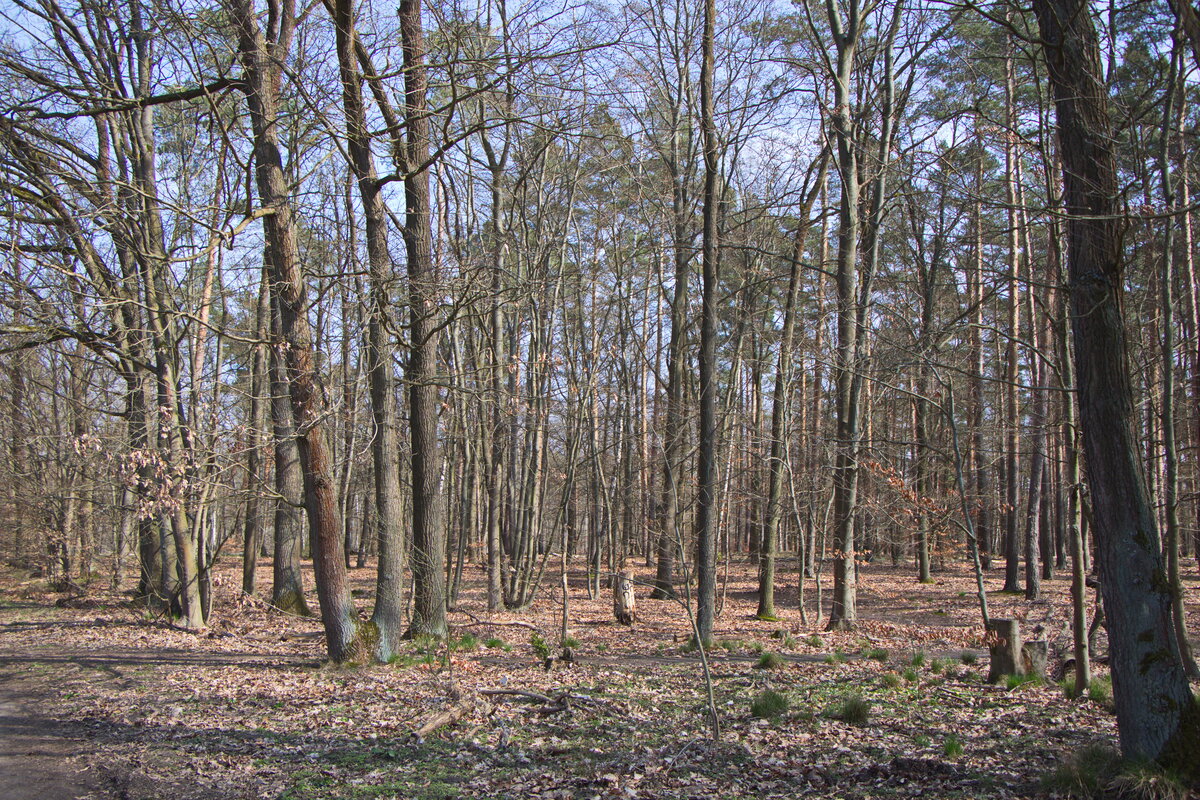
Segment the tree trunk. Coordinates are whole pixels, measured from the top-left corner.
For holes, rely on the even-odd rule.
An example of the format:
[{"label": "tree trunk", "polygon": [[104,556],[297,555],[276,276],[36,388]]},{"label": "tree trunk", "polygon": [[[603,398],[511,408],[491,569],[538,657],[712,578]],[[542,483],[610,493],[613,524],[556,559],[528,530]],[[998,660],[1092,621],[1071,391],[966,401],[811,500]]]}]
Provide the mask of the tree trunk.
[{"label": "tree trunk", "polygon": [[248,411],[246,497],[243,544],[242,592],[252,596],[256,590],[256,570],[258,553],[262,536],[262,454],[266,436],[265,432],[268,403],[265,398],[270,386],[268,342],[271,318],[269,285],[265,275],[261,282],[256,310],[255,342],[253,346],[250,407]]},{"label": "tree trunk", "polygon": [[705,167],[704,176],[702,251],[702,296],[699,368],[700,416],[697,476],[698,488],[696,524],[697,628],[701,642],[706,643],[712,638],[716,609],[717,471],[716,367],[716,297],[718,277],[718,155],[713,92],[715,9],[715,0],[705,0],[701,75],[701,124]]},{"label": "tree trunk", "polygon": [[412,560],[414,605],[409,633],[446,637],[447,631],[443,565],[445,554],[444,512],[441,489],[441,462],[438,446],[439,391],[435,379],[438,353],[437,286],[433,261],[428,172],[429,148],[429,122],[426,109],[427,84],[421,0],[401,0],[398,10],[404,56],[405,116],[405,186],[406,210],[404,236],[407,254],[411,344],[407,372],[412,462],[413,542]]},{"label": "tree trunk", "polygon": [[786,434],[788,415],[787,395],[791,383],[796,320],[796,308],[800,284],[800,274],[812,207],[825,182],[829,153],[822,150],[817,177],[799,212],[800,223],[795,233],[786,298],[783,313],[783,327],[776,366],[775,382],[772,397],[770,448],[768,460],[769,482],[759,566],[759,602],[757,616],[761,619],[775,620],[774,594],[776,552],[778,548],[778,535],[783,508],[783,496],[787,447]]},{"label": "tree trunk", "polygon": [[[1175,382],[1174,249],[1174,236],[1177,220],[1168,216],[1163,225],[1161,270],[1159,274],[1162,378],[1162,394],[1160,418],[1163,445],[1164,467],[1162,495],[1168,580],[1171,587],[1172,622],[1177,646],[1186,671],[1190,679],[1200,677],[1200,673],[1188,643],[1180,566],[1180,547],[1178,455],[1175,433]],[[1171,60],[1167,80],[1167,93],[1160,136],[1158,157],[1164,204],[1169,211],[1176,208],[1175,186],[1171,172],[1170,145],[1175,103],[1180,89],[1178,79],[1182,58],[1180,45],[1177,39],[1170,55]]]},{"label": "tree trunk", "polygon": [[338,516],[335,486],[324,430],[325,402],[314,359],[313,339],[307,316],[306,286],[299,259],[294,215],[279,144],[277,112],[282,65],[295,30],[294,6],[285,3],[282,15],[272,17],[270,41],[259,26],[252,0],[229,0],[229,9],[238,33],[239,56],[246,73],[245,87],[254,139],[255,175],[261,205],[270,213],[263,218],[266,258],[272,279],[272,295],[279,311],[282,357],[286,367],[290,400],[297,429],[297,442],[304,475],[304,494],[310,529],[317,587],[328,652],[332,661],[341,662],[361,657],[358,618],[351,599],[341,545],[341,526]]},{"label": "tree trunk", "polygon": [[1055,97],[1064,179],[1073,333],[1085,457],[1092,491],[1096,546],[1110,645],[1110,659],[1121,748],[1126,757],[1155,760],[1195,775],[1195,744],[1200,734],[1200,717],[1173,635],[1170,594],[1155,516],[1139,457],[1123,315],[1122,244],[1123,220],[1106,85],[1101,79],[1100,51],[1090,9],[1084,0],[1035,0],[1034,5]]},{"label": "tree trunk", "polygon": [[356,179],[363,207],[368,260],[370,295],[367,344],[368,377],[373,421],[372,456],[379,553],[375,605],[371,620],[375,627],[375,659],[387,663],[402,637],[404,550],[399,476],[400,457],[392,369],[392,345],[387,318],[394,276],[388,245],[387,214],[371,151],[362,91],[363,79],[356,65],[356,26],[353,0],[336,0],[334,16],[350,165]]},{"label": "tree trunk", "polygon": [[285,366],[280,355],[283,344],[277,301],[271,296],[272,334],[269,360],[272,428],[274,443],[274,500],[272,605],[285,612],[305,616],[312,614],[305,599],[301,558],[304,534],[304,480],[297,443]]}]

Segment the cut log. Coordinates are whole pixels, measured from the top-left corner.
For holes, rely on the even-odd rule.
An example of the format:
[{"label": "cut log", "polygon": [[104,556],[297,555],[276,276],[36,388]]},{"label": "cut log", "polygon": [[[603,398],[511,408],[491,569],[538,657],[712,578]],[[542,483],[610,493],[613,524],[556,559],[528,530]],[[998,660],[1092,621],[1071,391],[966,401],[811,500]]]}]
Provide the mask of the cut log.
[{"label": "cut log", "polygon": [[614,586],[614,615],[618,623],[625,625],[632,625],[636,618],[636,600],[634,590],[634,582],[632,569],[624,568],[618,574]]},{"label": "cut log", "polygon": [[995,683],[1004,676],[1022,673],[1022,644],[1019,620],[1013,619],[991,619],[988,625],[987,639],[990,656],[989,683]]}]

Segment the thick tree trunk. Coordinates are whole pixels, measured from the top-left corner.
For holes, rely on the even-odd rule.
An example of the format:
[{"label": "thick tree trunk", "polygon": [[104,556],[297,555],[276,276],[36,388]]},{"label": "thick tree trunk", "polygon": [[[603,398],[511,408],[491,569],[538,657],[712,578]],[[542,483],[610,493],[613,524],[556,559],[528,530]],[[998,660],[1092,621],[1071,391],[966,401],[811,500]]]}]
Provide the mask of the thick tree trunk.
[{"label": "thick tree trunk", "polygon": [[272,296],[279,310],[282,357],[286,367],[290,400],[297,429],[297,442],[304,475],[304,497],[308,515],[316,580],[328,652],[335,663],[362,657],[358,618],[352,602],[342,552],[334,479],[324,432],[325,401],[314,361],[313,339],[307,316],[306,288],[298,254],[295,221],[278,138],[277,115],[281,69],[295,29],[294,5],[288,0],[273,18],[270,42],[259,26],[252,0],[228,0],[227,4],[237,30],[239,53],[246,75],[245,87],[253,132],[256,181],[261,205],[269,212],[263,219],[267,260],[272,278]]},{"label": "thick tree trunk", "polygon": [[1139,457],[1123,315],[1122,246],[1122,211],[1106,85],[1101,77],[1100,52],[1090,8],[1084,0],[1035,0],[1034,4],[1055,97],[1064,176],[1072,318],[1084,448],[1092,496],[1097,557],[1110,643],[1110,657],[1119,734],[1123,753],[1130,758],[1157,760],[1195,775],[1195,745],[1200,733],[1200,714],[1186,677],[1171,625],[1170,595],[1156,520]]},{"label": "thick tree trunk", "polygon": [[444,638],[447,634],[443,563],[445,555],[444,513],[441,488],[441,461],[438,446],[439,391],[435,380],[438,346],[437,293],[435,267],[432,260],[431,212],[428,177],[429,125],[426,108],[427,83],[421,0],[401,0],[398,11],[404,55],[405,117],[405,196],[406,210],[404,236],[407,254],[411,344],[407,372],[412,460],[413,525],[412,530],[413,553],[412,560],[414,603],[410,632]]},{"label": "thick tree trunk", "polygon": [[303,547],[305,518],[304,503],[304,479],[294,425],[285,366],[280,355],[282,344],[281,325],[276,301],[272,296],[272,332],[269,362],[270,409],[274,444],[274,484],[272,605],[285,612],[306,616],[311,615],[305,597],[301,559]]},{"label": "thick tree trunk", "polygon": [[387,215],[371,151],[362,92],[363,79],[356,66],[356,26],[353,0],[336,0],[334,14],[350,166],[357,181],[363,208],[368,259],[370,294],[367,350],[368,374],[374,430],[372,456],[379,553],[375,605],[371,620],[376,627],[375,658],[383,663],[390,659],[402,636],[404,541],[401,519],[400,458],[392,369],[392,344],[387,318],[395,278],[388,246]]}]

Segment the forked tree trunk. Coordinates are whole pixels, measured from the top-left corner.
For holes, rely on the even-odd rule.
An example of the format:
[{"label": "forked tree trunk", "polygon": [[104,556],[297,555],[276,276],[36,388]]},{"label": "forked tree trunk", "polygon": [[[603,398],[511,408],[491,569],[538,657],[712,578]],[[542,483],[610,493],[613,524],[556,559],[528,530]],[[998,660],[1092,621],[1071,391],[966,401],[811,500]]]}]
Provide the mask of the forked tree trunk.
[{"label": "forked tree trunk", "polygon": [[332,661],[341,662],[361,657],[358,616],[352,603],[343,556],[334,480],[324,429],[325,403],[314,360],[312,335],[307,316],[306,286],[299,259],[294,214],[279,143],[277,114],[281,71],[296,26],[294,3],[289,0],[274,10],[268,38],[259,25],[252,0],[228,0],[227,5],[237,32],[239,56],[246,73],[245,88],[254,140],[255,172],[260,204],[269,213],[263,218],[266,258],[272,279],[272,294],[279,310],[282,354],[286,367],[290,400],[295,420],[300,459],[304,474],[305,504],[308,514],[316,579],[328,652]]},{"label": "forked tree trunk", "polygon": [[784,311],[782,337],[779,346],[772,400],[769,459],[768,457],[769,482],[759,566],[759,602],[757,616],[762,619],[775,619],[774,593],[776,554],[783,509],[788,409],[787,396],[791,384],[796,320],[796,312],[805,242],[810,225],[809,218],[815,201],[824,186],[828,161],[828,150],[823,150],[816,178],[799,213],[800,224],[795,232]]}]

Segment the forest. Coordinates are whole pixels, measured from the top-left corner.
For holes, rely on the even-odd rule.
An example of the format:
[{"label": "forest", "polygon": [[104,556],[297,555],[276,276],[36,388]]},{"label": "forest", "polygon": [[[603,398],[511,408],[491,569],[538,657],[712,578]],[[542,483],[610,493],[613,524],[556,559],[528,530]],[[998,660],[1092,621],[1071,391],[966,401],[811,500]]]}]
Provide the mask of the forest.
[{"label": "forest", "polygon": [[1200,130],[1200,9],[1189,0],[987,0],[397,0],[8,0],[0,17],[0,706],[21,712],[0,727],[5,749],[42,747],[39,758],[0,756],[0,794],[15,797],[345,798],[1054,797],[1187,798],[1200,787],[1200,674],[1191,645],[1200,632],[1200,295],[1193,183]]}]

